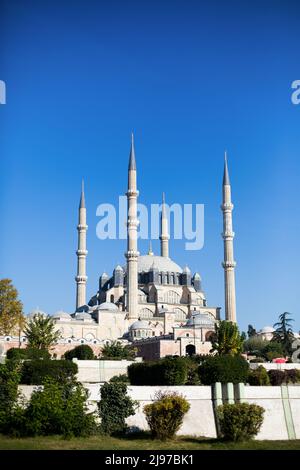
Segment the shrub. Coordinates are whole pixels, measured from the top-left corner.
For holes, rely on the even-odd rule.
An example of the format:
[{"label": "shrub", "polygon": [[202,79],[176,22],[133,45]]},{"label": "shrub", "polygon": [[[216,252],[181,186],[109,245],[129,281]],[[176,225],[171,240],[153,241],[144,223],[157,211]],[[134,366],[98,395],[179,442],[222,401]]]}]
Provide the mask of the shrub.
[{"label": "shrub", "polygon": [[14,414],[19,406],[17,404],[19,395],[18,392],[18,386],[20,378],[19,368],[17,364],[10,363],[4,364],[0,364],[0,433],[9,433]]},{"label": "shrub", "polygon": [[268,373],[270,379],[271,385],[275,386],[279,386],[286,382],[286,375],[285,371],[279,370],[269,370]]},{"label": "shrub", "polygon": [[285,379],[287,383],[292,383],[294,384],[298,382],[299,380],[299,374],[296,373],[299,372],[295,369],[285,370]]},{"label": "shrub", "polygon": [[70,360],[74,359],[72,358],[76,358],[79,360],[93,360],[95,356],[93,351],[91,347],[87,345],[82,344],[68,351],[64,354],[65,359]]},{"label": "shrub", "polygon": [[261,357],[256,357],[252,359],[251,358],[250,363],[264,363],[266,362],[265,358]]},{"label": "shrub", "polygon": [[121,374],[119,375],[114,376],[108,381],[111,383],[117,383],[121,382],[122,383],[129,384],[129,379],[127,375],[125,374]]},{"label": "shrub", "polygon": [[125,432],[127,427],[125,420],[128,417],[135,414],[135,406],[138,404],[127,395],[127,384],[120,382],[111,382],[109,383],[104,383],[100,390],[101,395],[101,399],[98,405],[99,414],[101,421],[101,431],[105,434],[110,435],[121,434]]},{"label": "shrub", "polygon": [[132,364],[128,368],[128,374],[131,385],[183,385],[186,383],[188,376],[187,367],[187,363],[183,357],[167,357],[156,361]]},{"label": "shrub", "polygon": [[167,392],[160,392],[156,395],[154,403],[149,404],[144,407],[144,412],[152,434],[152,438],[161,440],[172,439],[182,424],[184,415],[189,410],[190,406],[186,399],[179,394]]},{"label": "shrub", "polygon": [[201,383],[205,385],[210,385],[216,382],[226,383],[231,382],[235,384],[238,383],[243,383],[247,382],[249,366],[246,360],[239,356],[233,356],[225,355],[223,356],[210,356],[204,359],[199,368],[199,372]]},{"label": "shrub", "polygon": [[258,405],[246,403],[240,403],[236,404],[227,404],[217,407],[217,415],[219,420],[221,433],[224,439],[232,441],[242,441],[249,440],[256,436],[263,422],[264,409]]},{"label": "shrub", "polygon": [[24,349],[18,348],[12,348],[8,350],[6,355],[7,359],[18,360],[24,360],[28,359],[32,360],[39,359],[48,359],[50,358],[50,354],[47,350],[41,349],[28,348]]},{"label": "shrub", "polygon": [[71,361],[65,360],[33,360],[29,361],[25,361],[23,364],[22,369],[21,383],[29,385],[42,385],[46,377],[50,377],[60,382],[71,381],[75,379],[75,376],[78,371],[77,365]]},{"label": "shrub", "polygon": [[126,345],[124,346],[118,341],[114,341],[110,344],[107,344],[102,348],[101,353],[101,359],[119,359],[133,360],[135,357],[135,350],[130,347]]},{"label": "shrub", "polygon": [[187,379],[185,383],[185,385],[200,385],[201,383],[199,375],[199,364],[193,361],[188,358],[184,358],[186,359],[187,371]]},{"label": "shrub", "polygon": [[270,379],[267,371],[263,366],[259,366],[257,369],[251,370],[249,371],[248,380],[249,384],[254,386],[258,385],[263,386],[270,385]]},{"label": "shrub", "polygon": [[257,336],[253,336],[243,342],[243,351],[252,355],[260,355],[261,357],[263,349],[270,343],[266,340],[263,340],[261,337]]},{"label": "shrub", "polygon": [[33,392],[25,413],[26,420],[21,433],[28,436],[47,435],[59,434],[65,437],[82,436],[87,436],[93,433],[96,428],[94,413],[88,413],[86,404],[87,392],[80,383],[60,383],[50,378],[45,379],[43,388]]}]

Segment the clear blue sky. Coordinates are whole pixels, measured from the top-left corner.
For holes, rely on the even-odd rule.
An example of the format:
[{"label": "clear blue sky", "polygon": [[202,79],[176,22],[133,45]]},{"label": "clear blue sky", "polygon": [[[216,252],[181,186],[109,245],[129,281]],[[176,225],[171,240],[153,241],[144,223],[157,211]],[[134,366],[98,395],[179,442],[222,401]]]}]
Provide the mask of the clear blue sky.
[{"label": "clear blue sky", "polygon": [[[131,129],[135,132],[140,201],[146,204],[159,201],[164,190],[169,202],[205,203],[205,246],[200,252],[184,251],[184,241],[171,241],[171,257],[181,265],[188,264],[192,270],[201,272],[209,305],[224,306],[223,297],[221,188],[224,148],[228,151],[234,210],[237,304],[238,321],[243,330],[250,322],[258,328],[275,322],[280,313],[287,310],[295,316],[295,328],[300,329],[299,310],[300,250],[299,194],[300,176],[300,107],[291,103],[291,82],[299,78],[300,9],[298,1],[138,1],[64,1],[0,0],[0,78],[7,84],[7,105],[0,105],[0,158],[1,256],[0,275],[11,278],[19,291],[26,313],[37,306],[51,314],[61,308],[70,312],[74,310],[77,236],[76,227],[81,178],[85,178],[88,215],[88,296],[96,293],[99,276],[103,270],[110,272],[117,263],[124,263],[125,240],[99,241],[96,236],[96,206],[103,202],[116,203],[119,195],[125,193]],[[140,251],[147,251],[145,240],[140,246]],[[158,240],[152,246],[158,251]]]}]

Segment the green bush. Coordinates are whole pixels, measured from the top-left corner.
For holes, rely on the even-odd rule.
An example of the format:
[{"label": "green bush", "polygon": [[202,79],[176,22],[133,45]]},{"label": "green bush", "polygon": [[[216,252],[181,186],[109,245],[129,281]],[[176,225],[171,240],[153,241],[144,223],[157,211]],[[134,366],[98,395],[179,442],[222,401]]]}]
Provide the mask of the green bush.
[{"label": "green bush", "polygon": [[188,378],[188,372],[187,363],[183,357],[167,357],[157,361],[138,363],[133,364],[128,367],[128,374],[131,385],[184,385]]},{"label": "green bush", "polygon": [[94,413],[88,413],[86,402],[88,393],[80,383],[60,383],[48,377],[44,382],[44,387],[33,392],[29,403],[25,411],[25,422],[21,434],[28,436],[49,435],[57,434],[65,437],[82,436],[90,436],[96,429],[96,425]]},{"label": "green bush", "polygon": [[151,430],[152,438],[161,440],[172,439],[182,424],[184,416],[191,407],[185,398],[179,394],[167,392],[160,392],[155,396],[156,400],[152,403],[144,406],[144,412],[146,416],[146,419]]},{"label": "green bush", "polygon": [[111,383],[117,383],[121,382],[122,383],[129,384],[129,379],[127,375],[125,374],[121,374],[119,375],[114,376],[108,381]]},{"label": "green bush", "polygon": [[79,360],[92,360],[95,358],[93,350],[90,346],[83,344],[82,344],[68,351],[64,354],[65,359],[70,360],[74,359],[72,358],[76,358]]},{"label": "green bush", "polygon": [[32,360],[39,359],[50,359],[50,355],[48,351],[44,349],[38,349],[28,348],[24,349],[18,348],[12,348],[8,350],[6,355],[7,359],[11,360],[24,360],[28,359]]},{"label": "green bush", "polygon": [[217,382],[226,383],[231,382],[235,384],[238,383],[246,383],[248,376],[249,365],[245,359],[240,356],[235,356],[225,355],[223,356],[209,356],[202,361],[199,368],[199,372],[201,383],[205,385],[210,385]]},{"label": "green bush", "polygon": [[13,419],[18,407],[17,403],[19,398],[18,387],[20,376],[19,366],[16,363],[10,362],[5,364],[0,364],[0,432],[5,434],[9,433]]},{"label": "green bush", "polygon": [[75,376],[78,371],[78,366],[71,361],[65,360],[33,360],[29,361],[25,361],[22,366],[22,370],[21,383],[29,385],[39,385],[43,384],[46,377],[50,377],[60,382],[71,381],[75,379]]},{"label": "green bush", "polygon": [[257,385],[264,386],[270,385],[270,379],[267,371],[263,366],[259,366],[257,369],[251,370],[249,371],[248,380],[249,384],[255,386]]},{"label": "green bush", "polygon": [[240,403],[236,404],[227,404],[217,407],[217,415],[219,420],[221,433],[224,439],[232,441],[245,441],[251,439],[257,435],[263,422],[264,409],[258,405],[246,403]]},{"label": "green bush", "polygon": [[265,358],[261,357],[257,356],[259,357],[256,357],[250,360],[250,363],[264,363],[266,362]]},{"label": "green bush", "polygon": [[98,403],[99,416],[101,420],[101,424],[100,426],[101,430],[104,434],[111,435],[121,434],[125,432],[127,427],[125,420],[128,417],[135,414],[135,407],[137,406],[137,402],[133,401],[127,394],[127,384],[120,382],[110,382],[103,384],[100,390],[101,395],[101,399]]},{"label": "green bush", "polygon": [[131,348],[131,347],[127,345],[123,346],[120,341],[113,341],[113,342],[104,346],[101,351],[101,359],[104,360],[108,359],[109,360],[113,359],[116,360],[123,360],[121,359],[129,360],[133,360],[135,357],[135,350]]}]

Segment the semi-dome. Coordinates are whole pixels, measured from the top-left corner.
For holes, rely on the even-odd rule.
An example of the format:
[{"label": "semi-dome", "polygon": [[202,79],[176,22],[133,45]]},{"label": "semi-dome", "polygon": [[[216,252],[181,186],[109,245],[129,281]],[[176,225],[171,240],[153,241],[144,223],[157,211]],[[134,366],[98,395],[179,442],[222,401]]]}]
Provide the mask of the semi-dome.
[{"label": "semi-dome", "polygon": [[147,329],[151,329],[151,327],[148,321],[142,320],[137,320],[137,321],[133,323],[130,327],[130,330]]},{"label": "semi-dome", "polygon": [[199,327],[214,328],[214,324],[215,324],[213,319],[210,315],[202,313],[194,314],[194,315],[188,319],[185,326],[190,327]]},{"label": "semi-dome", "polygon": [[273,327],[269,326],[266,326],[262,328],[261,333],[273,333],[275,331]]},{"label": "semi-dome", "polygon": [[138,272],[149,272],[153,267],[160,272],[171,272],[182,273],[182,268],[174,262],[174,261],[167,257],[158,256],[154,255],[143,255],[138,257]]},{"label": "semi-dome", "polygon": [[91,315],[85,312],[80,312],[75,314],[75,319],[78,320],[92,320],[92,319]]},{"label": "semi-dome", "polygon": [[118,307],[113,303],[109,302],[103,302],[96,308],[99,310],[105,310],[114,311],[118,311]]},{"label": "semi-dome", "polygon": [[61,310],[62,311],[57,311],[57,312],[53,314],[52,318],[55,319],[59,319],[61,318],[71,320],[71,317],[69,313],[68,315],[68,313]]},{"label": "semi-dome", "polygon": [[28,314],[28,318],[32,319],[33,318],[38,315],[40,315],[44,317],[47,317],[48,316],[47,313],[46,313],[38,308],[35,309]]}]

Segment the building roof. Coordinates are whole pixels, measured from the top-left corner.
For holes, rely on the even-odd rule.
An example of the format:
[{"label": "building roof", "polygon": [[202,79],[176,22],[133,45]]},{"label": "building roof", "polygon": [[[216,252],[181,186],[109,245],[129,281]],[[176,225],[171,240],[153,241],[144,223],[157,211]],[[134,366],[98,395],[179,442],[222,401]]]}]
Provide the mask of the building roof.
[{"label": "building roof", "polygon": [[259,333],[273,333],[275,331],[273,327],[269,326],[266,326],[262,328]]},{"label": "building roof", "polygon": [[143,255],[138,257],[138,272],[149,272],[153,268],[157,269],[160,272],[171,272],[182,273],[182,268],[169,258],[160,256],[152,255]]},{"label": "building roof", "polygon": [[46,313],[38,308],[35,309],[28,314],[29,319],[30,318],[33,318],[38,315],[40,315],[44,317],[47,317],[48,316],[47,313]]},{"label": "building roof", "polygon": [[98,311],[99,310],[105,310],[114,311],[118,311],[118,308],[114,303],[110,302],[104,302],[97,306]]},{"label": "building roof", "polygon": [[213,319],[210,315],[203,313],[197,313],[188,319],[185,326],[190,327],[201,327],[214,328],[215,323]]},{"label": "building roof", "polygon": [[144,320],[137,320],[137,321],[133,323],[130,327],[130,330],[145,329],[152,329],[151,326],[148,321]]},{"label": "building roof", "polygon": [[65,312],[61,310],[62,311],[57,311],[57,312],[53,314],[52,318],[55,319],[59,319],[61,318],[71,320],[71,315],[66,312]]},{"label": "building roof", "polygon": [[92,318],[90,314],[85,312],[80,312],[75,314],[75,320],[88,320],[92,321]]}]

